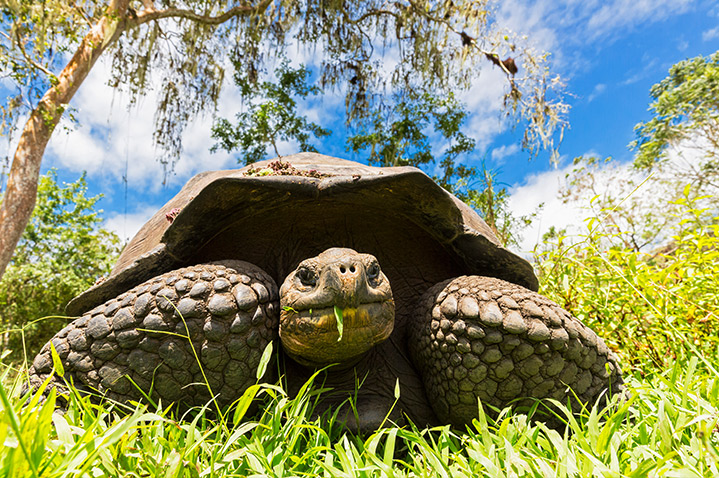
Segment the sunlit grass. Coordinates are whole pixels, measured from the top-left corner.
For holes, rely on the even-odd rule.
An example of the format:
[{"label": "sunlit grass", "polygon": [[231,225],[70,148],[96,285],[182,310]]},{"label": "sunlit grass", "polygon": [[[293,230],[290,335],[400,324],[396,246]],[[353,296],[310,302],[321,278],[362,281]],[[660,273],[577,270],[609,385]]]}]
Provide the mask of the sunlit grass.
[{"label": "sunlit grass", "polygon": [[[448,427],[419,430],[412,426],[386,428],[362,437],[345,432],[333,417],[313,418],[313,408],[318,391],[309,385],[293,400],[279,386],[263,385],[253,388],[249,397],[259,397],[261,408],[254,416],[233,424],[209,417],[216,416],[202,409],[177,419],[166,410],[150,410],[144,405],[120,412],[111,404],[94,404],[79,395],[72,395],[65,415],[54,413],[55,395],[52,391],[45,401],[39,401],[39,395],[20,396],[18,379],[0,389],[2,408],[0,415],[0,476],[133,476],[191,477],[208,476],[444,476],[538,477],[633,476],[719,476],[719,408],[719,381],[697,368],[696,358],[684,367],[677,364],[673,369],[644,378],[627,377],[631,397],[600,409],[595,407],[576,417],[564,410],[567,426],[560,431],[504,409],[495,421],[482,414],[467,430],[452,430]],[[3,384],[10,378],[5,370]]]}]

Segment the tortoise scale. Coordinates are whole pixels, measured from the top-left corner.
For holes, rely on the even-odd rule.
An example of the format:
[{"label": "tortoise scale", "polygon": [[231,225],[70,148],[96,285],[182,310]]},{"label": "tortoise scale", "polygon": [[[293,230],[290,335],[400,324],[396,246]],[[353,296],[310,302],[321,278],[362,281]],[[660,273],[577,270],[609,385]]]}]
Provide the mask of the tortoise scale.
[{"label": "tortoise scale", "polygon": [[[501,247],[486,223],[471,209],[414,167],[379,168],[308,152],[236,170],[198,174],[140,230],[124,250],[110,276],[68,303],[67,313],[80,316],[51,339],[68,375],[78,387],[119,401],[142,400],[144,395],[186,408],[206,404],[214,396],[220,405],[232,404],[252,383],[264,349],[272,341],[289,391],[294,394],[317,369],[329,366],[320,378],[327,389],[318,411],[341,408],[341,417],[351,429],[373,430],[387,418],[401,424],[406,416],[418,425],[438,424],[467,425],[478,415],[478,402],[495,407],[530,406],[538,399],[552,398],[578,407],[624,389],[617,358],[594,332],[551,301],[536,293],[538,283],[529,263]],[[30,384],[35,387],[53,371],[49,342],[35,358],[30,373]],[[355,411],[346,402],[347,397],[356,393]],[[272,366],[263,379],[277,380]],[[399,383],[400,395],[395,406],[395,384]]]}]

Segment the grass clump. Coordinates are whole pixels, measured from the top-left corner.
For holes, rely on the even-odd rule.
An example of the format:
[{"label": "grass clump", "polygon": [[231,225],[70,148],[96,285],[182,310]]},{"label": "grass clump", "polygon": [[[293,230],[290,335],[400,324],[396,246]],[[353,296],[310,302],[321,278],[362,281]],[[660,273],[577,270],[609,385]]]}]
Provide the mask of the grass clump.
[{"label": "grass clump", "polygon": [[53,391],[43,403],[37,395],[17,396],[18,381],[9,388],[1,387],[0,439],[4,445],[0,453],[0,476],[16,477],[107,476],[219,477],[240,476],[333,476],[371,477],[394,476],[430,477],[485,476],[497,477],[676,476],[719,476],[719,381],[709,379],[694,357],[685,368],[678,363],[672,369],[642,377],[628,376],[631,398],[623,402],[612,401],[606,408],[593,407],[576,416],[557,404],[567,423],[565,430],[551,429],[526,417],[503,409],[495,421],[482,413],[465,432],[452,430],[447,426],[421,430],[413,426],[385,428],[368,435],[354,435],[343,430],[333,416],[314,418],[313,411],[319,391],[310,381],[295,399],[290,399],[280,386],[266,385],[251,388],[250,398],[261,398],[261,411],[251,418],[231,424],[212,418],[205,408],[176,419],[167,409],[149,410],[145,404],[120,412],[112,403],[94,404],[83,396],[71,395],[65,415],[53,414],[56,397]]}]

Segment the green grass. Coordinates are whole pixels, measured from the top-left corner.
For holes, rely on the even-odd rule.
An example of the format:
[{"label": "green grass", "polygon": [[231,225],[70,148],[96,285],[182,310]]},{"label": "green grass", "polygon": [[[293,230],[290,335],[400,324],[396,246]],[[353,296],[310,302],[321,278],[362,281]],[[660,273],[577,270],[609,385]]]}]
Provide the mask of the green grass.
[{"label": "green grass", "polygon": [[602,409],[593,408],[576,417],[566,413],[567,428],[559,432],[504,409],[495,421],[482,414],[467,430],[459,431],[443,427],[419,430],[411,426],[386,428],[364,437],[345,432],[331,417],[311,418],[318,391],[308,385],[296,399],[290,399],[279,386],[254,387],[248,396],[261,398],[261,412],[234,425],[211,417],[203,409],[179,420],[162,410],[151,411],[144,405],[120,413],[112,404],[93,404],[86,398],[72,396],[65,415],[53,414],[56,396],[52,391],[46,401],[38,402],[38,393],[29,398],[17,396],[18,379],[8,388],[0,387],[2,410],[0,417],[0,477],[120,476],[195,477],[258,476],[403,476],[580,477],[661,476],[694,477],[719,476],[719,381],[698,367],[694,358],[687,365],[641,378],[628,376],[631,398]]}]

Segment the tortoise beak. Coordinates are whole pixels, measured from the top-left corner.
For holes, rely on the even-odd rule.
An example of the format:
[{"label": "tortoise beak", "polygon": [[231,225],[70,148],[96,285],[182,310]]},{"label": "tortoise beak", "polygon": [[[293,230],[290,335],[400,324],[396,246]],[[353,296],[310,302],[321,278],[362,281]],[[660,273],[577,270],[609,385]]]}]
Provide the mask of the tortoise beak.
[{"label": "tortoise beak", "polygon": [[364,264],[358,261],[349,259],[345,259],[334,263],[328,264],[322,271],[320,275],[325,287],[332,290],[335,295],[335,301],[334,305],[342,309],[351,308],[356,308],[371,295],[368,290]]}]

